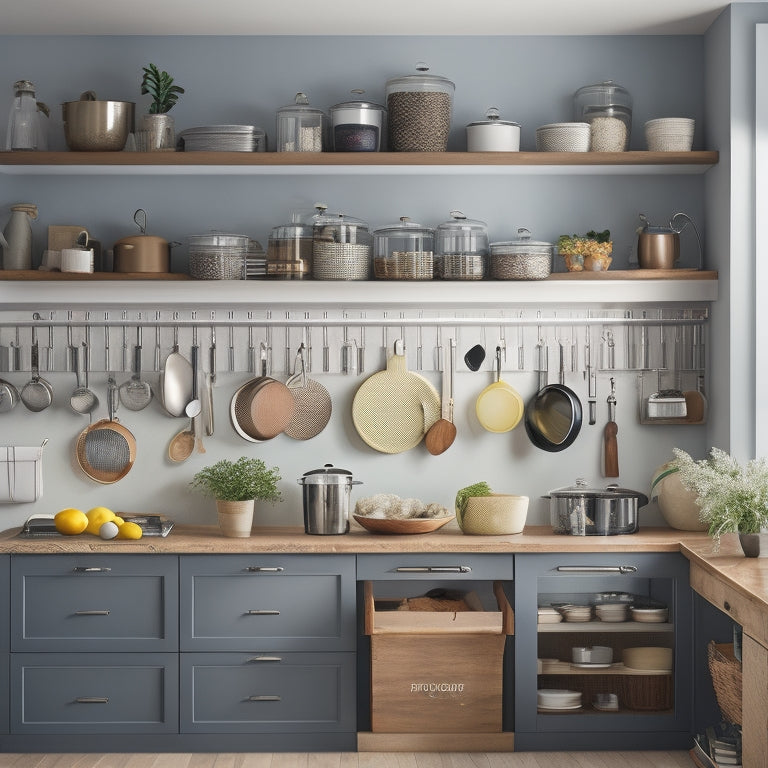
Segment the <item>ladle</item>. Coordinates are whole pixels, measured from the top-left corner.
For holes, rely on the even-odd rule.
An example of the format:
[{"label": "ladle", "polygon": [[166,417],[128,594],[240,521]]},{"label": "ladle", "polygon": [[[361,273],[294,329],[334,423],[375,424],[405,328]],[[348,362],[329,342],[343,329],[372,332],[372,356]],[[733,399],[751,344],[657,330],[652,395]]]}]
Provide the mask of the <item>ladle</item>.
[{"label": "ladle", "polygon": [[[446,451],[454,442],[457,430],[453,420],[454,398],[453,400],[454,385],[455,351],[456,343],[455,339],[451,338],[449,346],[449,366],[443,370],[442,416],[430,427],[425,436],[425,444],[429,452],[433,455],[439,455]],[[448,385],[446,396],[446,380]]]},{"label": "ladle", "polygon": [[168,453],[169,458],[175,462],[182,462],[189,458],[193,452],[197,443],[199,453],[203,453],[204,449],[196,420],[201,411],[201,405],[198,396],[198,366],[199,350],[195,333],[191,350],[192,364],[192,398],[186,408],[186,412],[190,419],[189,426],[175,435],[169,444]]}]

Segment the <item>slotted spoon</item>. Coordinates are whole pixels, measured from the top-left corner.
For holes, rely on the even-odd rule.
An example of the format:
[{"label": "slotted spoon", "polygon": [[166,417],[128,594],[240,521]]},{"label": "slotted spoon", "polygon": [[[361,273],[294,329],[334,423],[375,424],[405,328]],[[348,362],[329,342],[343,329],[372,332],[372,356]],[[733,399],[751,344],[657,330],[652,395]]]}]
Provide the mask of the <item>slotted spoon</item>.
[{"label": "slotted spoon", "polygon": [[142,340],[142,331],[140,325],[137,329],[137,340],[134,351],[133,370],[131,378],[119,386],[119,397],[123,405],[130,410],[137,411],[144,409],[149,405],[153,397],[152,390],[148,382],[141,380]]}]

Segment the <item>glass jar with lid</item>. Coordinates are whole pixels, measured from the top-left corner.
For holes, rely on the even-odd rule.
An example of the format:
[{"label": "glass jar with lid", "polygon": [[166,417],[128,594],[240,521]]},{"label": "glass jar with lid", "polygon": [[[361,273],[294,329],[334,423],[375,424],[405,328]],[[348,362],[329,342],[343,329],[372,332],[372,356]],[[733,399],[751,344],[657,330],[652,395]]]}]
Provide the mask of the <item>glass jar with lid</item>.
[{"label": "glass jar with lid", "polygon": [[342,213],[326,213],[327,206],[320,204],[315,207],[318,212],[313,218],[313,229],[312,274],[315,279],[324,280],[366,280],[370,277],[371,246],[372,240],[368,225],[362,221]]},{"label": "glass jar with lid", "polygon": [[579,88],[574,95],[574,112],[576,121],[589,123],[591,127],[591,151],[627,151],[629,147],[632,121],[632,98],[627,90],[613,81],[609,80]]},{"label": "glass jar with lid", "polygon": [[489,268],[490,278],[504,280],[533,280],[546,279],[551,273],[554,244],[548,242],[531,240],[531,231],[525,228],[517,229],[518,239],[504,242],[495,242],[490,244]]},{"label": "glass jar with lid", "polygon": [[246,235],[233,234],[217,232],[201,235],[194,235],[189,237],[189,274],[195,279],[218,280],[246,279],[246,260],[250,238]]},{"label": "glass jar with lid", "polygon": [[273,227],[269,237],[267,251],[267,277],[275,279],[303,279],[312,277],[313,228],[312,224],[302,223],[300,213],[292,213],[290,223]]},{"label": "glass jar with lid", "polygon": [[365,90],[355,89],[350,92],[359,98],[331,106],[329,110],[331,125],[331,137],[332,151],[341,152],[376,152],[382,150],[385,138],[386,122],[386,110],[384,106],[361,99]]},{"label": "glass jar with lid", "polygon": [[450,128],[453,98],[455,87],[453,82],[444,77],[427,74],[429,68],[420,61],[416,66],[417,73],[394,78],[387,81],[386,90],[388,121],[388,145],[390,151],[446,152]]},{"label": "glass jar with lid", "polygon": [[373,234],[373,258],[374,278],[379,279],[402,280],[431,280],[434,276],[434,231],[411,221],[408,217],[400,217],[400,223],[375,230]]},{"label": "glass jar with lid", "polygon": [[489,248],[486,224],[481,221],[468,219],[461,211],[450,211],[451,219],[439,225],[436,230],[435,240],[436,252],[435,272],[439,278],[453,280],[482,280],[486,273],[486,264]]},{"label": "glass jar with lid", "polygon": [[294,104],[282,107],[277,110],[276,125],[277,152],[321,152],[324,148],[324,136],[327,126],[327,118],[322,110],[310,106],[308,98],[303,92],[296,93]]}]

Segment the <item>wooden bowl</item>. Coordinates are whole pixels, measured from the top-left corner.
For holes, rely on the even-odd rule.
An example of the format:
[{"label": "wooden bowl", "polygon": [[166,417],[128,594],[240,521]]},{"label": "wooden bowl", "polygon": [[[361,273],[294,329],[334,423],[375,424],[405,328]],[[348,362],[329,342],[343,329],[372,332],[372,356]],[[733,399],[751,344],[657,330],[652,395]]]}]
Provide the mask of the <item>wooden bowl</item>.
[{"label": "wooden bowl", "polygon": [[353,514],[354,519],[364,528],[372,533],[391,534],[415,534],[428,533],[438,529],[454,519],[455,515],[437,518],[421,518],[399,519],[367,517]]}]

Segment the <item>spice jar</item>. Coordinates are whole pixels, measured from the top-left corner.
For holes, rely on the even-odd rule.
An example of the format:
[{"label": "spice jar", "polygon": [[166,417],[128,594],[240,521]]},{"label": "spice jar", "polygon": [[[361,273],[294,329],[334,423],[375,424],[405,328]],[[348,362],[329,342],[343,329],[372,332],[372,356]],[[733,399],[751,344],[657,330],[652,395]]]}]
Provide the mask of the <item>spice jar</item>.
[{"label": "spice jar", "polygon": [[520,227],[517,231],[519,238],[515,240],[490,244],[489,268],[490,278],[504,280],[535,280],[546,279],[551,273],[554,244],[547,242],[532,240],[530,230]]},{"label": "spice jar", "polygon": [[375,230],[373,234],[373,252],[374,278],[379,279],[406,280],[431,280],[434,276],[434,231],[413,222],[407,217],[401,217],[400,223]]},{"label": "spice jar", "polygon": [[468,219],[459,211],[450,211],[452,219],[437,226],[435,239],[436,249],[436,275],[442,279],[461,280],[480,280],[485,276],[488,251],[488,236],[485,222]]},{"label": "spice jar", "polygon": [[325,205],[319,205],[315,207],[318,212],[313,218],[313,229],[312,274],[315,279],[324,280],[367,280],[370,274],[371,236],[367,224],[359,220],[341,213],[327,214]]},{"label": "spice jar", "polygon": [[585,86],[576,91],[574,98],[575,121],[590,123],[591,129],[591,138],[590,147],[591,151],[606,152],[628,151],[629,147],[632,121],[632,98],[626,89],[612,81],[608,80],[597,84]]},{"label": "spice jar", "polygon": [[446,152],[450,127],[453,97],[455,86],[453,82],[441,76],[429,75],[427,66],[419,61],[416,67],[418,73],[390,79],[386,84],[388,123],[388,146],[391,151]]},{"label": "spice jar", "polygon": [[309,224],[300,223],[299,214],[293,214],[291,223],[273,227],[268,241],[267,254],[267,277],[277,279],[303,279],[312,277],[313,227]]},{"label": "spice jar", "polygon": [[[386,109],[381,105],[360,99],[335,104],[330,109],[332,151],[339,152],[376,152],[382,150],[382,145],[385,135]],[[365,92],[356,88],[350,93],[360,96]]]},{"label": "spice jar", "polygon": [[322,152],[324,147],[323,136],[327,122],[327,118],[321,110],[310,106],[307,96],[301,92],[296,94],[294,104],[282,107],[277,110],[276,123],[277,152]]}]

